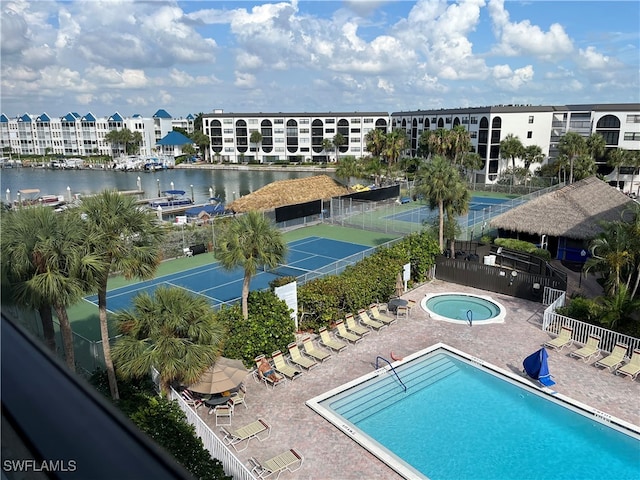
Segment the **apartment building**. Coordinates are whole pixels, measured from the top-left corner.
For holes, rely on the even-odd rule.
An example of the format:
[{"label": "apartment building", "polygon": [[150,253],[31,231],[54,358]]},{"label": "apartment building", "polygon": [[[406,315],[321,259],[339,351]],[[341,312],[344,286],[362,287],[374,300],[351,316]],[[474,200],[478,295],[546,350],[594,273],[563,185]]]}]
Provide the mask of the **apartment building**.
[{"label": "apartment building", "polygon": [[[500,158],[500,143],[509,133],[517,136],[525,146],[538,145],[542,149],[546,162],[557,157],[559,138],[569,132],[576,132],[586,137],[594,133],[600,134],[604,137],[607,149],[619,148],[640,151],[640,104],[626,104],[567,105],[559,106],[506,105],[455,109],[419,110],[415,111],[395,112],[391,114],[391,128],[405,130],[410,145],[409,154],[413,156],[417,155],[419,137],[426,130],[451,129],[461,124],[469,133],[474,151],[484,160],[483,168],[476,172],[476,181],[480,183],[494,183],[509,165],[508,161]],[[607,173],[611,170],[601,163],[598,173]],[[630,174],[626,182],[631,182],[632,169],[628,169]],[[539,167],[535,164],[532,169]]]},{"label": "apartment building", "polygon": [[[299,161],[332,162],[342,156],[352,155],[358,158],[367,155],[365,135],[373,129],[389,131],[390,119],[388,112],[263,113],[225,113],[222,109],[203,115],[203,131],[211,140],[208,158],[235,163],[246,161],[256,161],[262,163],[284,161]],[[325,140],[332,141],[337,133],[342,135],[345,143],[337,149],[328,146]],[[251,142],[253,132],[260,132],[261,142]]]},{"label": "apartment building", "polygon": [[133,132],[139,132],[143,138],[140,147],[140,155],[146,156],[155,154],[157,142],[176,127],[184,128],[188,133],[193,132],[195,117],[191,114],[186,117],[174,118],[164,110],[160,109],[151,117],[144,117],[138,114],[126,118],[117,112],[107,117],[97,117],[90,113],[82,116],[72,111],[61,117],[52,117],[45,113],[38,115],[25,114],[15,118],[10,118],[4,114],[0,114],[0,147],[4,153],[9,152],[20,155],[51,155],[74,156],[108,155],[116,157],[124,153],[116,151],[116,147],[103,140],[110,131],[126,128]]}]

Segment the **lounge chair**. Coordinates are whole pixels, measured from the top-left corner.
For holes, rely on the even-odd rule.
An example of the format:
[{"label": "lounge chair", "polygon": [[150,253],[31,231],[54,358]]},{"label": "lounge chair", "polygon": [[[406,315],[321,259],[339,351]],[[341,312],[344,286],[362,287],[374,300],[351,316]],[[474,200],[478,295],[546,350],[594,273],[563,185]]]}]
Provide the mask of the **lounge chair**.
[{"label": "lounge chair", "polygon": [[[371,313],[371,317],[375,320],[383,323],[386,325],[390,325],[396,322],[396,318],[391,316],[386,313],[381,312],[376,304],[371,304],[369,310]],[[361,318],[361,322],[363,316],[369,316],[365,309],[361,309],[358,313]]]},{"label": "lounge chair", "polygon": [[367,314],[365,310],[360,310],[358,313],[358,318],[361,323],[379,332],[383,329],[387,327],[387,324],[372,318]]},{"label": "lounge chair", "polygon": [[412,299],[408,299],[407,302],[408,314],[409,316],[417,303],[416,301]]},{"label": "lounge chair", "polygon": [[572,352],[570,352],[570,356],[573,356],[577,358],[580,358],[587,362],[600,353],[599,342],[600,344],[600,337],[595,335],[589,335],[587,342],[584,346]]},{"label": "lounge chair", "polygon": [[283,471],[287,470],[290,472],[294,472],[301,468],[304,459],[305,458],[294,450],[291,449],[261,463],[252,456],[249,460],[251,468],[251,473],[257,476],[257,478],[262,479],[268,478],[275,474],[277,479]]},{"label": "lounge chair", "polygon": [[570,346],[573,342],[572,336],[573,330],[572,328],[566,326],[562,326],[559,335],[555,338],[545,343],[544,346],[553,348],[557,350],[562,350],[566,346]]},{"label": "lounge chair", "polygon": [[245,408],[245,409],[249,409],[246,403],[246,391],[243,384],[237,391],[232,393],[229,401],[233,403],[235,407],[235,405],[243,404]]},{"label": "lounge chair", "polygon": [[[232,431],[227,430],[223,427],[219,428],[224,435],[223,442],[232,447],[237,451],[244,451],[248,446],[251,439],[256,438],[261,442],[270,437],[271,427],[262,419],[255,420],[256,421]],[[246,441],[243,448],[238,448],[239,445]]]},{"label": "lounge chair", "polygon": [[305,337],[302,342],[304,348],[305,354],[317,361],[323,362],[331,357],[330,353],[320,349],[316,348],[312,341],[310,337]]},{"label": "lounge chair", "polygon": [[353,314],[347,314],[345,318],[346,326],[347,330],[352,332],[359,336],[363,337],[370,334],[371,330],[364,326],[357,323],[354,318]]},{"label": "lounge chair", "polygon": [[260,371],[260,367],[261,361],[266,355],[258,355],[254,360],[256,364],[256,368],[254,372],[254,377],[256,381],[264,383],[266,386],[270,386],[274,387],[277,385],[286,383],[286,377],[276,372],[274,367],[271,366],[275,376],[275,380],[267,376],[262,375]]},{"label": "lounge chair", "polygon": [[327,327],[323,327],[319,329],[320,339],[320,343],[331,350],[335,351],[339,353],[342,350],[347,347],[347,344],[339,340],[332,338],[326,328]]},{"label": "lounge chair", "polygon": [[617,343],[614,348],[610,355],[601,359],[594,364],[595,366],[607,368],[613,372],[617,367],[623,363],[627,352],[627,344]]},{"label": "lounge chair", "polygon": [[296,342],[291,342],[287,347],[289,351],[291,362],[307,370],[309,370],[319,364],[313,359],[308,357],[303,357]]},{"label": "lounge chair", "polygon": [[281,351],[278,350],[272,353],[272,359],[274,363],[275,369],[277,372],[283,375],[290,380],[293,380],[299,377],[303,372],[297,368],[292,366],[287,363]]},{"label": "lounge chair", "polygon": [[632,354],[630,361],[626,364],[618,368],[615,372],[617,374],[628,375],[633,381],[640,373],[640,349],[635,349]]},{"label": "lounge chair", "polygon": [[337,337],[352,343],[355,344],[364,338],[352,332],[348,331],[343,320],[336,322],[336,327],[335,331]]}]

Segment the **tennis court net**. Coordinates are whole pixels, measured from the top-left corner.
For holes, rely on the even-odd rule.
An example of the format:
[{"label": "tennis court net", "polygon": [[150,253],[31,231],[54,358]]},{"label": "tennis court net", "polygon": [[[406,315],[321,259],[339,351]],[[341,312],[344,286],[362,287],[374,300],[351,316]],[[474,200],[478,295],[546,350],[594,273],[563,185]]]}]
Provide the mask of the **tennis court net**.
[{"label": "tennis court net", "polygon": [[264,271],[271,274],[284,277],[289,276],[296,277],[304,276],[311,272],[308,270],[294,267],[287,265],[279,264],[273,268],[264,267]]}]

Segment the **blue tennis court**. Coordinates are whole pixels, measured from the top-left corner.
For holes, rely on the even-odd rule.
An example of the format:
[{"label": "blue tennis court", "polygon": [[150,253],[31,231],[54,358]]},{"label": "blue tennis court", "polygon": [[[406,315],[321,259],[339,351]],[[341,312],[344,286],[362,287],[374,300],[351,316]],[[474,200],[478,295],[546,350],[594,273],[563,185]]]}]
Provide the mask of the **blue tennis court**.
[{"label": "blue tennis court", "polygon": [[[427,206],[422,206],[384,217],[386,219],[421,224],[425,222],[436,218],[438,214],[438,209],[431,209]],[[469,211],[477,211],[506,202],[508,199],[504,198],[482,197],[472,197],[469,206]]]},{"label": "blue tennis court", "polygon": [[[242,286],[244,271],[240,268],[230,271],[223,269],[218,262],[148,280],[107,291],[107,304],[111,312],[130,308],[134,296],[142,292],[152,293],[159,286],[169,286],[181,288],[208,298],[214,306],[222,303],[235,301],[241,297]],[[251,290],[260,290],[268,288],[271,281],[279,276],[286,275],[299,276],[326,266],[372,248],[368,246],[318,237],[308,237],[288,243],[289,248],[286,264],[272,272],[261,271],[251,279]],[[97,305],[97,294],[84,299]]]}]

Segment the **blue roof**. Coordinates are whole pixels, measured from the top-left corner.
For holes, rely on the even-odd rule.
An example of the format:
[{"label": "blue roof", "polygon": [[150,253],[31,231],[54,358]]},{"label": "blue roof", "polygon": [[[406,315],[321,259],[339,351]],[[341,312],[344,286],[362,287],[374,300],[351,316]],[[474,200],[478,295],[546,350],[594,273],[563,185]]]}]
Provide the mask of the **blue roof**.
[{"label": "blue roof", "polygon": [[1,114],[0,117],[0,122],[1,122],[5,123],[9,121],[8,117],[4,114]]},{"label": "blue roof", "polygon": [[190,216],[198,216],[202,211],[209,215],[214,215],[221,214],[225,212],[225,208],[223,204],[217,204],[215,205],[204,205],[190,208],[185,211],[185,215]]},{"label": "blue roof", "polygon": [[168,146],[179,146],[187,144],[193,144],[194,142],[190,139],[182,134],[176,131],[170,131],[167,135],[157,142],[157,145]]},{"label": "blue roof", "polygon": [[120,115],[118,112],[115,113],[109,117],[109,119],[110,121],[121,122],[123,121],[123,119]]},{"label": "blue roof", "polygon": [[26,122],[30,123],[32,121],[30,116],[27,114],[25,114],[17,119],[19,120],[17,121],[22,122]]},{"label": "blue roof", "polygon": [[45,113],[42,114],[36,118],[36,122],[50,122],[50,117]]},{"label": "blue roof", "polygon": [[190,120],[195,118],[192,114],[188,114],[186,117],[187,120]]},{"label": "blue roof", "polygon": [[62,116],[62,120],[70,122],[74,122],[76,121],[76,117],[71,113],[69,113],[63,117]]},{"label": "blue roof", "polygon": [[162,118],[171,119],[172,117],[167,111],[163,109],[159,109],[153,116],[153,118]]},{"label": "blue roof", "polygon": [[132,118],[142,118],[141,114],[137,113],[133,115]]},{"label": "blue roof", "polygon": [[91,113],[87,113],[82,119],[83,121],[94,122],[96,121],[96,119]]}]

